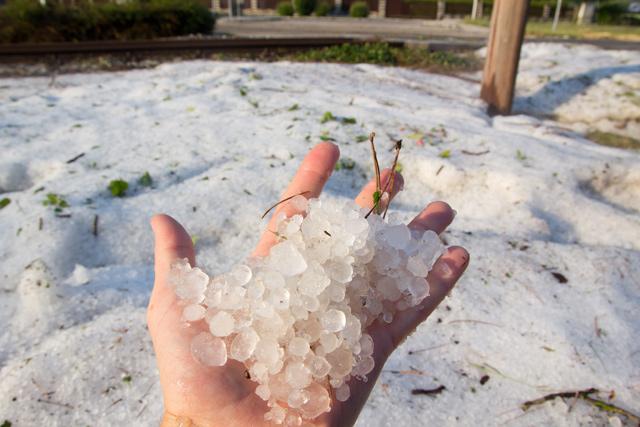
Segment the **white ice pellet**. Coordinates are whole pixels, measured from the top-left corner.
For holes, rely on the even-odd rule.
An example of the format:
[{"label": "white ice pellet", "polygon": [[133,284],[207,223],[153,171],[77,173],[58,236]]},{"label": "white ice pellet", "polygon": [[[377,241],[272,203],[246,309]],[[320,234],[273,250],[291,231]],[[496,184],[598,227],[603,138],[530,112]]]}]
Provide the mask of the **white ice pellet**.
[{"label": "white ice pellet", "polygon": [[288,347],[289,353],[295,356],[303,357],[309,352],[310,348],[308,340],[300,337],[295,337],[290,340]]},{"label": "white ice pellet", "polygon": [[191,350],[192,354],[197,361],[207,366],[221,366],[225,364],[227,360],[227,352],[225,342],[219,338],[213,336],[207,332],[203,332],[194,337],[191,343]]},{"label": "white ice pellet", "polygon": [[301,195],[288,201],[290,209],[299,213],[287,219],[278,214],[275,231],[278,241],[265,258],[253,258],[232,268],[230,272],[210,279],[201,269],[191,267],[186,259],[173,262],[168,281],[183,304],[183,319],[192,323],[204,318],[210,331],[201,333],[192,340],[191,348],[194,358],[206,366],[222,366],[230,358],[244,363],[252,381],[258,383],[255,393],[271,408],[265,415],[265,420],[289,426],[299,426],[330,410],[331,399],[327,387],[334,387],[337,400],[344,401],[350,398],[350,383],[359,380],[365,381],[375,366],[373,355],[376,345],[366,329],[378,319],[390,324],[398,311],[417,306],[430,293],[426,277],[444,248],[436,232],[410,230],[397,219],[384,220],[375,214],[365,219],[363,210],[351,202],[313,199],[307,202]]},{"label": "white ice pellet", "polygon": [[339,402],[344,402],[349,399],[350,395],[350,389],[348,384],[342,384],[341,386],[337,388],[335,392],[336,398]]},{"label": "white ice pellet", "polygon": [[338,332],[345,328],[346,322],[346,317],[343,311],[334,309],[330,309],[321,315],[320,320],[322,327],[329,332]]},{"label": "white ice pellet", "polygon": [[189,322],[193,322],[201,319],[205,316],[206,308],[199,304],[192,304],[184,307],[182,316],[185,321]]},{"label": "white ice pellet", "polygon": [[225,311],[219,311],[210,319],[209,324],[210,330],[213,335],[219,337],[225,337],[229,335],[233,332],[235,324],[235,320],[232,315]]}]

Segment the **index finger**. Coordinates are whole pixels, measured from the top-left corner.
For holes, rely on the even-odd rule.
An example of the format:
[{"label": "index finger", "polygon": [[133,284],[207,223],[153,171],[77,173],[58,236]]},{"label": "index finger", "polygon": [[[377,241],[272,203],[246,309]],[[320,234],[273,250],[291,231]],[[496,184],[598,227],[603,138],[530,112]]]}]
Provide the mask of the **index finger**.
[{"label": "index finger", "polygon": [[[339,157],[339,150],[337,146],[329,142],[323,142],[316,145],[305,157],[291,182],[285,191],[281,196],[280,201],[288,197],[303,193],[302,195],[307,198],[317,198],[320,194],[325,184],[332,172]],[[269,249],[276,241],[274,234],[268,231],[274,229],[275,225],[275,221],[279,213],[283,212],[288,216],[295,213],[290,205],[286,203],[278,206],[271,219],[254,252],[254,255],[261,256],[267,255]]]}]

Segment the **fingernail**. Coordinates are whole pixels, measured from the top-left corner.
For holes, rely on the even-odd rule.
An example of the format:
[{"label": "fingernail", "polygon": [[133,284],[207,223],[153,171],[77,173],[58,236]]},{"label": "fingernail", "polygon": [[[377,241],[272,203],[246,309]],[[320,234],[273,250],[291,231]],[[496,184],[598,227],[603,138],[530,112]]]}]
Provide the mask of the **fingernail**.
[{"label": "fingernail", "polygon": [[457,214],[457,210],[453,209],[452,208],[453,218],[455,218]]}]

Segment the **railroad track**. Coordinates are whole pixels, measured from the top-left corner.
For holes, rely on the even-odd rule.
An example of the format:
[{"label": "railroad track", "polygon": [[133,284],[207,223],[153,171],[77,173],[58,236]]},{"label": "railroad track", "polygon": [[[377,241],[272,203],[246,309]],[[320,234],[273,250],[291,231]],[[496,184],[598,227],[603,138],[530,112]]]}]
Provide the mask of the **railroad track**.
[{"label": "railroad track", "polygon": [[183,52],[187,51],[216,52],[240,52],[261,51],[271,49],[296,50],[333,46],[348,43],[363,43],[368,41],[360,38],[342,37],[333,37],[329,38],[239,38],[217,39],[173,39],[129,41],[100,41],[78,42],[0,44],[0,59],[4,60],[39,57],[49,55],[96,55],[101,54]]}]

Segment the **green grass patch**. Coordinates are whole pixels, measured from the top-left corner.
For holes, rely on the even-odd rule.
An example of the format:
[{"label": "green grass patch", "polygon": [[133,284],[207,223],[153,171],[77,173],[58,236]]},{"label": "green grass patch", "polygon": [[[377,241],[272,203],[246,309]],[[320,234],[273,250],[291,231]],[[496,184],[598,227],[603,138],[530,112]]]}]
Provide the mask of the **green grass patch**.
[{"label": "green grass patch", "polygon": [[113,180],[109,183],[108,188],[112,196],[117,197],[124,197],[129,186],[128,182],[121,179],[116,179],[118,180]]},{"label": "green grass patch", "polygon": [[[554,37],[576,39],[610,39],[632,41],[640,41],[640,26],[610,25],[588,24],[590,25],[579,25],[576,23],[563,21],[558,24],[556,31],[552,30],[552,21],[533,21],[531,20],[527,22],[526,31],[526,36],[537,37]],[[488,27],[490,23],[489,19],[472,20],[468,18],[464,21],[469,24]]]},{"label": "green grass patch", "polygon": [[592,131],[585,136],[590,140],[598,144],[613,147],[627,149],[631,149],[640,150],[640,140],[635,139],[630,137],[620,135],[608,132],[596,131]]},{"label": "green grass patch", "polygon": [[345,44],[318,49],[314,49],[294,54],[289,58],[296,61],[309,62],[367,63],[392,66],[402,66],[425,69],[437,72],[446,72],[471,70],[479,68],[479,62],[470,54],[464,54],[449,52],[431,52],[423,48],[393,47],[386,43],[375,42],[360,44]]}]

